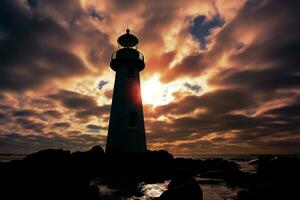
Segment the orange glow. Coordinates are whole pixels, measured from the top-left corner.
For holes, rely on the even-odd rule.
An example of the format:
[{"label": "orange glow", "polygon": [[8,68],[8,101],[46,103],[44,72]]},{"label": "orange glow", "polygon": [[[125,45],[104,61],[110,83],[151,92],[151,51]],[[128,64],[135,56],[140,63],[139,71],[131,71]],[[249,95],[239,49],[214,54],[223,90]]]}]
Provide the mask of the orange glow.
[{"label": "orange glow", "polygon": [[142,86],[141,87],[143,103],[146,104],[150,104],[156,106],[160,105],[164,105],[168,103],[173,100],[174,97],[172,96],[170,91],[168,90],[166,86],[161,83],[158,76],[152,76],[152,77],[144,82],[142,82]]}]

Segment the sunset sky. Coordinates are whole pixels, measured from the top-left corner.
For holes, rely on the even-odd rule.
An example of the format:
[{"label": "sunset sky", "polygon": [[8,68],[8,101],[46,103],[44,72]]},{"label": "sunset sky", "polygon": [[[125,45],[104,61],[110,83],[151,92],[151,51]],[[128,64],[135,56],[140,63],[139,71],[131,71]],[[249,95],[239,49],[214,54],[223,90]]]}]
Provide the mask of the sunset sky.
[{"label": "sunset sky", "polygon": [[165,149],[176,155],[263,153],[300,153],[300,0],[117,0],[0,0],[0,153],[29,153],[46,148],[62,148],[74,151],[90,149],[94,145],[105,146],[115,72],[109,67],[111,56],[117,47],[117,38],[124,33],[127,27],[139,38],[139,49],[145,56],[146,67],[141,73],[141,84],[148,149]]}]

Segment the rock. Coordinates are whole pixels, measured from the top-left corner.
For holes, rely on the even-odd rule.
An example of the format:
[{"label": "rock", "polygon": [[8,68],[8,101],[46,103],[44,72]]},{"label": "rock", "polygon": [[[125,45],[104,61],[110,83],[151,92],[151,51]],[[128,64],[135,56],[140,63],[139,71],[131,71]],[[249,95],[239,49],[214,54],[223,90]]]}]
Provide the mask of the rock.
[{"label": "rock", "polygon": [[7,199],[81,199],[96,199],[99,191],[97,187],[89,186],[90,181],[88,176],[84,173],[80,171],[74,166],[74,162],[72,160],[70,151],[65,151],[61,149],[48,149],[29,155],[23,160],[10,162],[4,165],[0,166],[0,181],[1,195],[7,197]]},{"label": "rock", "polygon": [[24,160],[25,162],[33,164],[34,163],[38,165],[49,164],[60,164],[65,163],[70,161],[71,155],[70,151],[66,151],[62,149],[45,149],[47,150],[42,150],[35,153],[31,154],[24,158]]},{"label": "rock", "polygon": [[200,172],[200,177],[206,178],[219,179],[223,180],[228,186],[235,187],[240,186],[238,187],[243,187],[248,185],[251,180],[251,174],[246,172],[241,171],[238,164],[234,162],[221,159],[208,159],[204,161],[204,162]]},{"label": "rock", "polygon": [[75,152],[71,155],[73,166],[76,170],[80,171],[80,173],[84,173],[87,176],[99,176],[104,174],[105,169],[104,164],[108,162],[106,162],[106,157],[104,153],[104,151],[100,146],[96,146],[91,149],[91,150],[83,152]]},{"label": "rock", "polygon": [[237,198],[239,200],[253,200],[251,199],[259,200],[272,199],[272,200],[295,199],[300,199],[300,194],[299,190],[300,186],[300,157],[286,157],[266,156],[258,159],[255,163],[257,167],[257,174],[255,175],[255,179],[253,183],[247,190],[243,190],[238,193]]},{"label": "rock", "polygon": [[92,148],[90,151],[91,152],[93,152],[100,155],[103,154],[104,154],[104,152],[103,148],[99,145],[93,147]]},{"label": "rock", "polygon": [[157,199],[162,200],[184,200],[182,199],[191,200],[202,200],[203,198],[203,193],[201,188],[199,184],[195,181],[189,178],[185,177],[177,177],[171,181],[168,187],[169,189],[162,193],[160,197]]}]

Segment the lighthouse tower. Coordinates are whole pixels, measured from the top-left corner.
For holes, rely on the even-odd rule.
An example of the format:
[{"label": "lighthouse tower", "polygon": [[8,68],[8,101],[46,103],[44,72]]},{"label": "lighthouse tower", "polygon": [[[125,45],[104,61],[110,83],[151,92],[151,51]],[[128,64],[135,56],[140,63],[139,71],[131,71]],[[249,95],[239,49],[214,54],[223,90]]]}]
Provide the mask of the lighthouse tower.
[{"label": "lighthouse tower", "polygon": [[119,49],[112,54],[110,65],[111,67],[116,73],[111,109],[106,149],[106,153],[120,154],[121,153],[141,153],[145,152],[147,148],[146,143],[144,121],[140,85],[140,79],[139,72],[143,70],[145,66],[143,55],[137,50],[138,39],[130,33],[128,28],[124,34],[118,38]]}]

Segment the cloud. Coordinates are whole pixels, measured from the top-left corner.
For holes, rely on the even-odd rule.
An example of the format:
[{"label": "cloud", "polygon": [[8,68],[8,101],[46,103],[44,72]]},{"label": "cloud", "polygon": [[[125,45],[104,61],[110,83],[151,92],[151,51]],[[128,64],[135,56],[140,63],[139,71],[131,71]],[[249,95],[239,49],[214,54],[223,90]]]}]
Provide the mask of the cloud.
[{"label": "cloud", "polygon": [[60,111],[54,110],[45,110],[47,111],[43,112],[43,116],[44,114],[47,118],[48,117],[56,119],[60,119],[62,117],[62,113],[58,112]]},{"label": "cloud", "polygon": [[102,90],[103,87],[107,84],[108,84],[108,81],[101,80],[101,82],[100,80],[97,86],[98,89],[101,90]]},{"label": "cloud", "polygon": [[89,124],[87,125],[86,126],[86,127],[90,132],[95,133],[99,133],[103,128],[103,130],[107,130],[107,129],[101,126],[93,124]]},{"label": "cloud", "polygon": [[202,91],[202,87],[200,85],[196,84],[193,85],[189,83],[184,83],[184,87],[185,87],[190,90],[196,93],[201,92]]},{"label": "cloud", "polygon": [[[288,104],[282,105],[272,109],[268,109],[258,115],[249,115],[246,111],[254,106],[253,102],[256,102],[255,98],[251,100],[251,93],[247,94],[247,92],[243,93],[239,91],[217,90],[213,92],[204,94],[198,97],[192,96],[184,97],[179,101],[166,105],[157,107],[154,113],[158,116],[164,115],[169,120],[160,122],[154,121],[146,121],[147,129],[151,130],[147,138],[151,143],[165,143],[167,147],[171,143],[175,144],[179,141],[186,143],[191,143],[205,140],[214,144],[204,152],[209,153],[216,153],[227,146],[228,149],[223,152],[232,153],[238,149],[248,152],[256,153],[260,151],[265,153],[269,153],[273,151],[280,152],[298,152],[294,146],[285,150],[284,145],[279,145],[280,141],[284,144],[291,140],[299,138],[300,128],[298,124],[298,120],[300,115],[299,108],[299,98],[296,98]],[[187,144],[188,150],[184,151],[197,153],[193,146]],[[183,153],[180,145],[172,150],[178,153]],[[204,151],[204,146],[200,147],[202,143],[200,142],[198,151]],[[240,148],[236,146],[239,144],[244,144],[246,148]],[[277,143],[276,147],[271,145]]]},{"label": "cloud", "polygon": [[294,89],[299,88],[300,84],[299,80],[300,76],[297,73],[297,71],[293,72],[294,71],[287,68],[294,67],[294,63],[291,62],[289,65],[285,65],[259,70],[252,69],[239,71],[237,70],[229,70],[221,72],[218,77],[216,77],[211,80],[211,84],[221,85],[236,86],[244,87],[250,91],[263,92],[270,92],[275,91],[281,89]]},{"label": "cloud", "polygon": [[20,111],[15,111],[13,114],[13,116],[18,117],[25,117],[34,116],[37,114],[32,110],[18,110]]},{"label": "cloud", "polygon": [[60,122],[58,123],[54,123],[52,126],[55,128],[65,129],[70,127],[71,125],[69,123],[65,122]]},{"label": "cloud", "polygon": [[104,105],[104,106],[91,107],[93,108],[83,110],[76,112],[75,116],[78,118],[83,119],[85,119],[91,117],[91,116],[102,117],[105,115],[107,115],[110,111],[110,107],[112,106],[108,105]]},{"label": "cloud", "polygon": [[296,58],[298,53],[297,46],[299,39],[296,33],[299,32],[299,27],[295,25],[298,14],[295,8],[299,8],[299,3],[292,0],[282,5],[282,2],[276,1],[267,1],[263,3],[260,1],[247,1],[243,7],[239,11],[233,20],[226,23],[223,28],[212,35],[209,41],[207,51],[203,51],[196,54],[188,55],[179,63],[164,73],[162,80],[166,82],[172,81],[181,77],[195,77],[201,75],[209,70],[216,69],[224,65],[223,59],[228,61],[224,64],[234,67],[236,66],[239,70],[252,68],[259,70],[269,68],[275,65],[285,67],[291,67],[284,72],[290,73],[296,70],[295,67],[299,64]]},{"label": "cloud", "polygon": [[155,108],[155,111],[160,114],[167,113],[178,115],[187,114],[195,111],[198,109],[204,109],[208,113],[215,114],[219,114],[231,112],[249,108],[253,105],[253,100],[251,96],[246,92],[238,90],[217,90],[215,91],[206,93],[200,96],[196,96],[192,95],[183,97],[180,101],[170,103],[166,105],[159,106]]},{"label": "cloud", "polygon": [[22,127],[23,129],[32,130],[39,133],[43,133],[43,128],[44,130],[45,126],[43,123],[37,122],[31,119],[21,118],[17,118],[16,121],[16,123]]},{"label": "cloud", "polygon": [[74,134],[67,137],[62,136],[53,132],[46,135],[27,135],[25,136],[19,133],[9,133],[0,135],[0,152],[15,153],[24,153],[24,154],[33,152],[47,148],[56,148],[73,149],[74,151],[79,150],[88,150],[92,146],[103,144],[104,138],[98,135],[96,136],[91,135],[78,132],[77,134]]},{"label": "cloud", "polygon": [[206,59],[206,54],[204,53],[195,53],[184,57],[184,58],[181,62],[177,64],[173,67],[171,69],[164,71],[163,76],[162,74],[161,80],[166,83],[166,82],[170,82],[183,77],[195,77],[201,75],[210,65],[209,61],[210,60]]},{"label": "cloud", "polygon": [[[77,23],[83,22],[88,19],[88,16],[77,1],[29,1],[29,8],[26,2],[5,0],[0,2],[0,32],[2,36],[0,42],[0,60],[2,77],[0,81],[0,89],[14,91],[22,91],[34,88],[38,88],[48,83],[52,80],[57,80],[87,74],[91,72],[90,68],[94,65],[101,65],[111,51],[111,47],[106,38],[108,37],[87,21],[84,26],[78,26]],[[88,51],[81,51],[86,54],[88,64],[83,61],[83,55],[73,49],[77,46],[81,46]]]},{"label": "cloud", "polygon": [[63,106],[70,109],[84,109],[93,108],[97,106],[97,105],[96,101],[92,97],[75,92],[64,90],[60,90],[60,91],[54,94],[51,94],[47,96],[51,99],[52,99],[60,101]]},{"label": "cloud", "polygon": [[225,30],[220,32],[219,39],[225,41],[229,34],[237,32],[240,28],[245,35],[237,39],[245,43],[243,47],[234,53],[229,59],[233,66],[239,66],[239,67],[223,70],[211,79],[210,83],[214,85],[222,85],[243,87],[250,92],[261,93],[273,93],[279,90],[295,89],[299,88],[300,81],[299,80],[299,62],[297,58],[299,51],[298,45],[300,41],[299,37],[295,33],[300,31],[299,27],[295,25],[298,14],[296,8],[300,7],[299,2],[292,1],[286,2],[283,6],[280,1],[269,1],[263,4],[258,1],[249,1],[243,8],[235,20],[225,28]]}]

